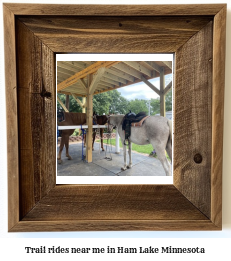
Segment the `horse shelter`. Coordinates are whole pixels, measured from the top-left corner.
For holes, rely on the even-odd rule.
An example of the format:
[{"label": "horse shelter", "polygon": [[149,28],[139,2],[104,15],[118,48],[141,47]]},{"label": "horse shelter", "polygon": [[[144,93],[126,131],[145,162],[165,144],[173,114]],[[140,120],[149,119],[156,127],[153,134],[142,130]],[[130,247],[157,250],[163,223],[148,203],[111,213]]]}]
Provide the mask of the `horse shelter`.
[{"label": "horse shelter", "polygon": [[[97,62],[89,61],[57,61],[57,93],[68,95],[72,95],[75,100],[81,107],[83,113],[86,113],[86,125],[87,129],[86,146],[86,162],[91,163],[96,155],[92,150],[93,117],[93,96],[100,93],[109,91],[141,82],[145,84],[160,96],[160,115],[165,117],[165,97],[172,87],[172,81],[165,86],[165,75],[172,73],[172,61],[95,61]],[[160,77],[160,89],[153,85],[149,80]],[[65,112],[68,112],[67,107],[62,103],[57,94],[57,99]],[[141,162],[145,162],[145,160],[141,160]],[[117,161],[114,157],[113,160]],[[91,169],[89,173],[90,176]]]}]

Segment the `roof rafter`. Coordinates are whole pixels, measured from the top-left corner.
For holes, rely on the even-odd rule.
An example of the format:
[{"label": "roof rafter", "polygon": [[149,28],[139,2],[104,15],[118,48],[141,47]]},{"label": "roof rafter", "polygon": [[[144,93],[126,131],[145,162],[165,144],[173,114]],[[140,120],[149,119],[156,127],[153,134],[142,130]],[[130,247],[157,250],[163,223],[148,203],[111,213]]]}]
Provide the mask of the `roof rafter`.
[{"label": "roof rafter", "polygon": [[57,91],[60,91],[64,89],[78,81],[80,79],[85,77],[89,74],[97,73],[96,72],[97,70],[103,67],[105,67],[107,68],[118,63],[118,61],[98,61],[79,72],[78,72],[64,81],[57,85]]},{"label": "roof rafter", "polygon": [[142,74],[136,70],[130,67],[123,62],[122,62],[119,64],[114,65],[114,67],[120,70],[125,72],[130,75],[131,75],[139,79],[141,79]]},{"label": "roof rafter", "polygon": [[150,66],[156,71],[159,73],[161,72],[161,66],[160,66],[154,62],[150,61],[146,61],[145,63],[146,63]]},{"label": "roof rafter", "polygon": [[[113,70],[108,68],[106,71],[116,76],[118,76],[122,78],[131,82],[134,82],[135,81],[134,77],[124,72],[120,71],[117,69],[118,70]],[[114,66],[110,67],[114,69]]]},{"label": "roof rafter", "polygon": [[113,74],[108,71],[107,72],[108,69],[105,71],[104,76],[105,77],[109,79],[117,82],[121,82],[121,83],[125,84],[128,82],[126,80],[118,76],[113,75]]},{"label": "roof rafter", "polygon": [[98,69],[96,74],[91,83],[89,87],[89,94],[93,94],[102,77],[105,71],[105,67],[102,67]]},{"label": "roof rafter", "polygon": [[166,65],[172,70],[172,62],[170,61],[161,61]]},{"label": "roof rafter", "polygon": [[133,68],[139,72],[148,76],[149,77],[153,76],[152,75],[151,71],[137,62],[131,61],[125,61],[123,62]]}]

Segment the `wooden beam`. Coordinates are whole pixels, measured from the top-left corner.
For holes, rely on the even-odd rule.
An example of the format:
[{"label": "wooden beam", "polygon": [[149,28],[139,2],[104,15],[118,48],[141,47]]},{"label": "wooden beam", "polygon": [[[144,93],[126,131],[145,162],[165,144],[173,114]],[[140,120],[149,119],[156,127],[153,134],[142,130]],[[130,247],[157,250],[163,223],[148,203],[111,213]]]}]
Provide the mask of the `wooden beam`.
[{"label": "wooden beam", "polygon": [[108,68],[107,67],[106,71],[112,74],[120,77],[131,82],[134,82],[135,81],[134,77],[124,72],[123,72],[116,70],[112,69],[115,67],[113,65],[110,69]]},{"label": "wooden beam", "polygon": [[98,86],[101,85],[105,86],[107,88],[113,88],[115,85],[109,83],[104,81],[101,79],[100,84],[99,82]]},{"label": "wooden beam", "polygon": [[73,69],[78,68],[78,70],[82,70],[88,67],[88,65],[83,63],[82,61],[65,61],[65,64],[68,65],[73,68]]},{"label": "wooden beam", "polygon": [[118,86],[122,85],[121,82],[117,81],[115,81],[107,77],[106,78],[104,74],[101,79],[103,81],[107,83],[109,83],[113,85]]},{"label": "wooden beam", "polygon": [[86,97],[83,97],[82,100],[83,105],[82,109],[82,113],[86,113]]},{"label": "wooden beam", "polygon": [[84,105],[77,97],[77,96],[78,95],[72,94],[72,96],[79,105],[80,105],[83,109]]},{"label": "wooden beam", "polygon": [[172,81],[165,87],[164,92],[164,94],[165,96],[168,92],[168,90],[169,92],[172,87]]},{"label": "wooden beam", "polygon": [[119,63],[121,64],[117,64],[112,67],[114,67],[122,71],[123,72],[124,72],[139,79],[141,79],[142,74],[140,73],[136,70],[128,66],[123,63]]},{"label": "wooden beam", "polygon": [[107,68],[120,62],[116,61],[98,61],[79,72],[70,77],[64,81],[62,83],[58,84],[57,89],[59,91],[64,89],[68,87],[78,81],[78,80],[83,78],[90,74],[96,73],[100,68],[105,67]]},{"label": "wooden beam", "polygon": [[113,70],[109,69],[106,69],[105,74],[104,72],[104,77],[109,78],[107,79],[113,80],[117,82],[121,82],[121,83],[125,84],[127,83],[126,79],[122,78],[111,73],[109,72]]},{"label": "wooden beam", "polygon": [[65,105],[64,105],[61,100],[57,95],[57,99],[60,104],[64,110],[65,112],[69,112]]},{"label": "wooden beam", "polygon": [[170,61],[162,61],[166,66],[172,70],[172,62]]},{"label": "wooden beam", "polygon": [[78,81],[81,85],[85,92],[86,91],[87,93],[87,86],[83,79],[79,79],[79,81]]},{"label": "wooden beam", "polygon": [[161,92],[160,94],[160,90],[151,83],[145,78],[142,76],[141,80],[147,85],[160,96]]},{"label": "wooden beam", "polygon": [[[88,67],[88,65],[86,62],[78,61],[73,62],[71,61],[58,61],[57,63],[57,67],[60,68],[68,69],[68,70],[72,71],[72,74],[77,73],[79,71],[84,69]],[[90,62],[90,63],[89,66],[90,65],[94,62]]]},{"label": "wooden beam", "polygon": [[57,61],[57,69],[62,70],[66,70],[70,71],[71,74],[75,74],[77,71],[76,69],[62,61]]},{"label": "wooden beam", "polygon": [[146,63],[152,67],[153,69],[159,73],[161,72],[161,67],[159,65],[152,61],[147,61],[144,63]]},{"label": "wooden beam", "polygon": [[92,162],[92,135],[93,117],[93,94],[90,93],[90,87],[92,84],[93,80],[93,76],[94,75],[90,74],[87,76],[88,94],[86,99],[87,105],[87,109],[86,113],[87,119],[87,123],[88,127],[86,139],[86,161],[88,162]]},{"label": "wooden beam", "polygon": [[149,77],[153,76],[152,75],[151,71],[147,68],[143,66],[137,62],[131,61],[124,61],[122,62],[128,65],[133,68],[139,72],[141,72],[143,74],[147,75]]},{"label": "wooden beam", "polygon": [[71,74],[72,76],[75,72],[76,74],[76,71],[74,72],[71,70],[64,68],[59,67],[61,66],[57,66],[57,76],[59,76],[59,74],[67,75],[69,78]]},{"label": "wooden beam", "polygon": [[89,94],[93,94],[99,83],[105,71],[105,68],[103,67],[99,69],[98,70],[96,74],[91,82],[90,86],[89,87],[89,91],[88,89]]},{"label": "wooden beam", "polygon": [[63,94],[70,95],[74,94],[78,96],[79,97],[86,97],[86,95],[82,94],[78,94],[73,92],[75,91],[71,92],[64,91],[60,91],[57,93]]}]

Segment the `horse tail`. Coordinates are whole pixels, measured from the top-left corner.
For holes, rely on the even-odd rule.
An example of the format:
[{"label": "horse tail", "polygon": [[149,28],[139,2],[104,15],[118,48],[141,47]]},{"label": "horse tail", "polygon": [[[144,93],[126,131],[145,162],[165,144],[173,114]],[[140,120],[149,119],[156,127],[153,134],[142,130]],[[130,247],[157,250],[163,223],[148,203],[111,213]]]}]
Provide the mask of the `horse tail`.
[{"label": "horse tail", "polygon": [[168,122],[169,130],[169,140],[171,143],[172,145],[172,121],[168,119],[167,124]]}]

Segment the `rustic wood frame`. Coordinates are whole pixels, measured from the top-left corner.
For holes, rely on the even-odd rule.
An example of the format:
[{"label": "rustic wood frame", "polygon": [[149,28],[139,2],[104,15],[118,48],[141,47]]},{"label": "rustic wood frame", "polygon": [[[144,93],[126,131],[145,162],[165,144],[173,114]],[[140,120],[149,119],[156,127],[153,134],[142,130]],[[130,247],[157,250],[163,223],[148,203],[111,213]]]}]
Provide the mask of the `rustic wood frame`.
[{"label": "rustic wood frame", "polygon": [[[4,4],[4,27],[6,83],[8,161],[8,185],[9,189],[8,202],[8,228],[10,232],[33,231],[143,230],[222,230],[221,202],[223,117],[225,49],[226,5],[161,5],[139,6],[128,5],[120,6],[60,5]],[[55,52],[102,52],[139,53],[172,52],[176,54],[175,97],[175,110],[174,185],[55,185],[55,178],[55,102]],[[79,23],[68,23],[69,19],[77,19]]]}]

